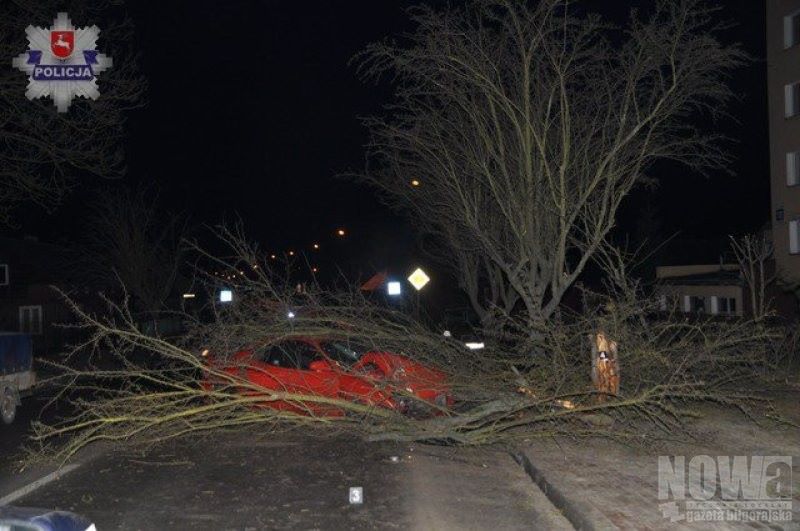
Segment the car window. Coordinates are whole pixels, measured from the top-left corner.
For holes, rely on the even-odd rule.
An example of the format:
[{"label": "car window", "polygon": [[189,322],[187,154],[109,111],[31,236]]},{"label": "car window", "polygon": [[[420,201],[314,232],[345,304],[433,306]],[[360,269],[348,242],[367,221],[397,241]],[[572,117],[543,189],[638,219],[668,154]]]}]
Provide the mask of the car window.
[{"label": "car window", "polygon": [[269,362],[270,357],[272,352],[272,345],[264,345],[253,350],[251,360],[261,362]]},{"label": "car window", "polygon": [[299,369],[308,370],[310,364],[313,360],[318,358],[318,353],[315,348],[311,345],[302,341],[291,340],[279,343],[271,346],[267,360],[268,363],[274,366]]},{"label": "car window", "polygon": [[346,366],[350,366],[359,360],[363,354],[369,350],[365,347],[357,343],[344,341],[330,341],[321,343],[321,346],[326,355],[332,359]]}]

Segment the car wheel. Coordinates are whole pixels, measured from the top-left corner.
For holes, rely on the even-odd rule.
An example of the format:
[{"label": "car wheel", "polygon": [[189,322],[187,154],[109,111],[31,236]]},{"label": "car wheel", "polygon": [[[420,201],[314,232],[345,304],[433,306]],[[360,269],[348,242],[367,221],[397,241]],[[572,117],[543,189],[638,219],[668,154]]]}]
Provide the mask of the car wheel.
[{"label": "car wheel", "polygon": [[15,395],[10,387],[6,387],[0,396],[0,416],[4,424],[10,424],[14,421],[16,413],[16,406],[17,404]]}]

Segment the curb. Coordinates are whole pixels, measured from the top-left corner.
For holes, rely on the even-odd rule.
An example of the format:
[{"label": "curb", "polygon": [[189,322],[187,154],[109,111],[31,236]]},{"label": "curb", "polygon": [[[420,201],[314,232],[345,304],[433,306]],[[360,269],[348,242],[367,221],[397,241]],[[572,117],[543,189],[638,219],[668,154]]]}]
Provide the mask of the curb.
[{"label": "curb", "polygon": [[518,465],[522,466],[535,485],[537,485],[553,505],[562,512],[568,521],[579,531],[594,531],[615,530],[619,529],[605,515],[592,507],[580,506],[567,498],[563,492],[548,481],[542,472],[536,468],[524,452],[517,450],[509,452]]}]

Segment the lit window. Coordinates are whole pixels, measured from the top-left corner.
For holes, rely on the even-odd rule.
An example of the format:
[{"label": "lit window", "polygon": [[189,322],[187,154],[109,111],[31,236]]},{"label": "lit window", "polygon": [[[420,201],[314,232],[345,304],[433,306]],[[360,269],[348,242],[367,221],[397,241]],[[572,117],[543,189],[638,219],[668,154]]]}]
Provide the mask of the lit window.
[{"label": "lit window", "polygon": [[787,186],[796,186],[800,184],[800,151],[795,151],[786,154],[786,178]]},{"label": "lit window", "polygon": [[0,264],[0,286],[4,286],[9,284],[9,268],[7,264]]},{"label": "lit window", "polygon": [[797,82],[785,85],[785,117],[787,118],[792,117],[800,113],[800,82]]},{"label": "lit window", "polygon": [[783,17],[784,27],[784,48],[787,49],[792,47],[800,43],[800,11],[795,12]]},{"label": "lit window", "polygon": [[800,219],[794,219],[789,222],[789,249],[791,254],[800,254]]}]

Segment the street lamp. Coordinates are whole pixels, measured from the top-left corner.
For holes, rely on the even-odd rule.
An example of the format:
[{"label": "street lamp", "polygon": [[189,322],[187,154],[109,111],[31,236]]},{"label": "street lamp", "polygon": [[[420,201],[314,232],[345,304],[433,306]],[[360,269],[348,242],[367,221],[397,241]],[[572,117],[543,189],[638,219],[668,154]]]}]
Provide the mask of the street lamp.
[{"label": "street lamp", "polygon": [[342,228],[339,228],[336,232],[336,233],[339,237],[343,237],[346,235],[346,231]]},{"label": "street lamp", "polygon": [[397,281],[391,281],[387,283],[387,294],[391,296],[399,296],[402,294],[402,290],[401,283]]}]

